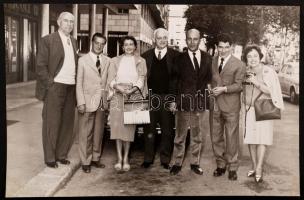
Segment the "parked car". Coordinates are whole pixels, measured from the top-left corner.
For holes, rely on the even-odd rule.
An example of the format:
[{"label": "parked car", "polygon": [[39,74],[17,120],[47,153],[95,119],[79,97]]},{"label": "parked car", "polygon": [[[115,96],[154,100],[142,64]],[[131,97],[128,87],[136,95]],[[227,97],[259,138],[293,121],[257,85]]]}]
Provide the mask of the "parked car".
[{"label": "parked car", "polygon": [[291,102],[295,104],[298,103],[299,97],[299,62],[291,62],[289,63],[285,63],[279,72],[278,75],[281,87],[282,93],[290,97],[290,102]]}]

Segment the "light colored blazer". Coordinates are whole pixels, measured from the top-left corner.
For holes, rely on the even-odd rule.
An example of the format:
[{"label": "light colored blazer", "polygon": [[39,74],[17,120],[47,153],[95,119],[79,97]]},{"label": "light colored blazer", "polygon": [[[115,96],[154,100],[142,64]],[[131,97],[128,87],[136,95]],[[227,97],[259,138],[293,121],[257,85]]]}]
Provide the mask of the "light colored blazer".
[{"label": "light colored blazer", "polygon": [[231,55],[220,74],[219,75],[218,68],[218,56],[214,57],[212,65],[212,88],[219,86],[227,86],[227,93],[223,93],[215,98],[220,111],[227,112],[239,112],[241,107],[241,103],[240,94],[242,90],[242,82],[244,81],[246,70],[246,66],[242,61]]},{"label": "light colored blazer", "polygon": [[100,106],[104,108],[107,107],[106,102],[107,104],[106,98],[107,94],[106,89],[106,84],[109,66],[110,66],[110,58],[102,54],[100,59],[101,65],[100,64],[101,70],[100,76],[96,64],[93,60],[89,54],[85,54],[85,55],[78,59],[78,69],[76,83],[76,90],[77,106],[85,105],[86,109],[86,112],[95,112],[98,108]]},{"label": "light colored blazer", "polygon": [[[135,54],[135,59],[136,67],[138,75],[138,79],[135,85],[133,86],[137,86],[141,91],[144,97],[146,97],[148,93],[147,82],[147,68],[145,59],[140,56],[136,55]],[[116,81],[116,77],[119,65],[121,60],[124,55],[120,55],[111,59],[110,64],[110,66],[108,72],[108,77],[107,81],[106,88],[108,92],[108,100],[112,100],[111,99],[115,93],[115,91],[113,87],[117,82]]]},{"label": "light colored blazer", "polygon": [[273,103],[276,107],[281,109],[282,111],[284,108],[283,99],[281,91],[281,88],[278,77],[276,73],[272,68],[265,65],[263,67],[263,75],[262,75],[264,83],[265,83],[267,87],[270,92],[270,95]]}]

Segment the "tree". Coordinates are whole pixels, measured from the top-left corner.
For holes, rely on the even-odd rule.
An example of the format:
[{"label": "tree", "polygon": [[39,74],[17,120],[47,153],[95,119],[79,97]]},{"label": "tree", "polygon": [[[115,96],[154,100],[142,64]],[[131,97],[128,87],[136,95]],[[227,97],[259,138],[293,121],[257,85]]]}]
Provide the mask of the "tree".
[{"label": "tree", "polygon": [[216,36],[220,33],[229,33],[235,42],[243,46],[249,43],[260,43],[261,40],[268,26],[272,26],[278,29],[284,29],[287,36],[287,30],[298,31],[299,29],[299,7],[283,6],[266,6],[232,5],[192,5],[185,12],[184,18],[187,18],[187,23],[185,28],[195,27],[200,30],[203,36],[207,41],[207,49],[213,48],[216,40]]}]

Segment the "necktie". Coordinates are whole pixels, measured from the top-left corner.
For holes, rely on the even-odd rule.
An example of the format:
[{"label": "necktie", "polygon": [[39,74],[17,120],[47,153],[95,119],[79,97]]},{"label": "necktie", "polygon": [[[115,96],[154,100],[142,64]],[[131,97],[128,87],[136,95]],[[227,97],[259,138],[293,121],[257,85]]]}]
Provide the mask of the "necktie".
[{"label": "necktie", "polygon": [[71,39],[67,38],[67,44],[70,45],[70,40]]},{"label": "necktie", "polygon": [[221,73],[223,66],[223,64],[224,58],[221,58],[221,61],[219,67],[219,73]]},{"label": "necktie", "polygon": [[197,59],[195,55],[197,54],[193,52],[193,60],[195,68],[195,69],[198,75],[199,69],[199,64]]},{"label": "necktie", "polygon": [[98,70],[99,74],[100,72],[100,60],[98,55],[97,57],[96,66]]},{"label": "necktie", "polygon": [[161,60],[161,51],[159,51],[158,58],[158,60]]}]

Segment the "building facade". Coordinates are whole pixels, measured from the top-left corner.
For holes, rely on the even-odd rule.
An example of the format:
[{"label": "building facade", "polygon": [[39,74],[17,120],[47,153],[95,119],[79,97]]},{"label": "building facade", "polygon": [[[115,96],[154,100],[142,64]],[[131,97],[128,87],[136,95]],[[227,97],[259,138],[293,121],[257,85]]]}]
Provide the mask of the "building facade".
[{"label": "building facade", "polygon": [[36,55],[40,38],[50,33],[57,31],[57,18],[60,13],[66,11],[73,13],[75,20],[74,29],[72,34],[74,38],[77,38],[79,54],[81,55],[90,51],[90,39],[95,32],[101,32],[109,39],[104,51],[110,58],[121,54],[122,50],[119,42],[122,37],[127,35],[131,35],[135,37],[138,43],[138,54],[142,53],[152,47],[153,43],[153,31],[159,27],[167,27],[167,6],[158,4],[4,4],[4,11],[5,21],[4,25],[5,35],[5,50],[6,84],[31,81],[29,80],[35,80]]}]

